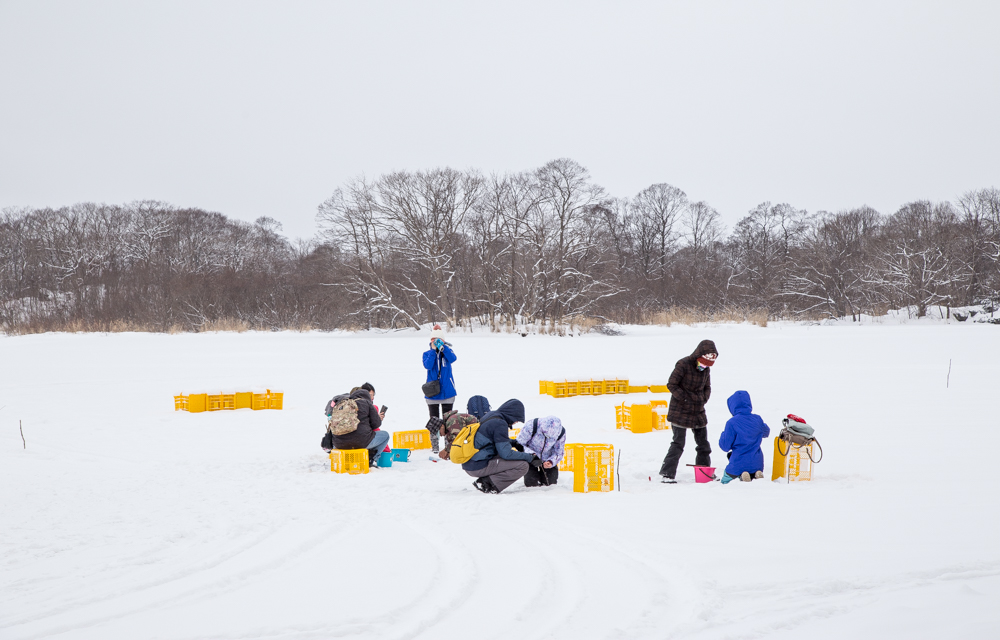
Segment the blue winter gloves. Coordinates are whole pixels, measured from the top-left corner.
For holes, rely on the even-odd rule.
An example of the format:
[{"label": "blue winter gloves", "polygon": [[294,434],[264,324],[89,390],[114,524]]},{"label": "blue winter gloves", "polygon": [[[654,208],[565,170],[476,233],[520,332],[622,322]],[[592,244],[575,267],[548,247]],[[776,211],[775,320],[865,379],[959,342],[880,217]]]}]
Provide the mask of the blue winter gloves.
[{"label": "blue winter gloves", "polygon": [[442,339],[438,338],[437,337],[434,341],[434,348],[439,351],[443,349],[444,343]]}]

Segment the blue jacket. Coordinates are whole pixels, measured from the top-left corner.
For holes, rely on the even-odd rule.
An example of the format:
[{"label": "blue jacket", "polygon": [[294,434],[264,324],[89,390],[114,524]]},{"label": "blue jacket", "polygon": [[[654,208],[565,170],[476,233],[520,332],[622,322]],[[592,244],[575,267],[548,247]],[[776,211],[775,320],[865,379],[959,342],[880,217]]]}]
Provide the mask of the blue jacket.
[{"label": "blue jacket", "polygon": [[532,454],[525,452],[518,452],[511,447],[509,435],[509,429],[511,425],[520,422],[524,423],[524,407],[520,400],[512,399],[502,404],[498,409],[487,414],[482,418],[474,440],[474,445],[479,451],[467,462],[462,465],[463,469],[467,471],[473,471],[482,469],[487,466],[488,462],[497,456],[507,460],[522,460],[529,462],[533,458]]},{"label": "blue jacket", "polygon": [[770,430],[760,416],[752,413],[752,405],[749,393],[740,389],[727,399],[727,405],[733,417],[728,420],[719,440],[719,446],[724,451],[733,451],[725,472],[734,478],[745,471],[752,474],[757,471],[763,471],[764,461],[761,445],[762,440],[770,435]]},{"label": "blue jacket", "polygon": [[442,400],[456,397],[457,393],[452,372],[451,364],[457,360],[457,356],[449,346],[444,345],[440,357],[434,349],[429,349],[423,353],[423,364],[427,372],[426,382],[438,379],[439,365],[441,374],[440,378],[441,392],[435,396],[426,398],[432,400]]}]

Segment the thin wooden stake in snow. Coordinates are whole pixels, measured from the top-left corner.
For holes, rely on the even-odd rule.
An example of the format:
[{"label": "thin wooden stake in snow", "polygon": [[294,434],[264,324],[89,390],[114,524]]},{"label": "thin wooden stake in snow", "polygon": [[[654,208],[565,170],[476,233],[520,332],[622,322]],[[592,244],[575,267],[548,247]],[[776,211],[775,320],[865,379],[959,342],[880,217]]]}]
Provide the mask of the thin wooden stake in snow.
[{"label": "thin wooden stake in snow", "polygon": [[23,431],[23,425],[21,421],[19,419],[19,426],[23,444],[23,448],[26,449],[26,442],[24,438]]},{"label": "thin wooden stake in snow", "polygon": [[950,388],[950,373],[952,365],[952,361],[953,360],[949,359],[949,366],[948,373],[946,381],[946,388]]},{"label": "thin wooden stake in snow", "polygon": [[617,486],[617,491],[621,492],[620,491],[621,487],[620,480],[620,463],[621,451],[619,448],[618,454],[618,458],[616,466]]}]

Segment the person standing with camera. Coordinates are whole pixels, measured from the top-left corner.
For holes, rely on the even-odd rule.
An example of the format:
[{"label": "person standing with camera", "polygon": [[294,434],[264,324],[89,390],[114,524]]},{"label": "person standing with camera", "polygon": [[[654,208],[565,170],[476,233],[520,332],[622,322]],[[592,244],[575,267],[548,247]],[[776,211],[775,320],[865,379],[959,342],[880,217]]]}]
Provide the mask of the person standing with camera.
[{"label": "person standing with camera", "polygon": [[426,426],[430,433],[433,454],[439,452],[439,436],[442,415],[452,410],[457,394],[451,365],[457,360],[457,356],[452,349],[450,344],[444,341],[444,332],[440,326],[435,323],[430,336],[430,348],[423,353],[423,365],[427,371],[426,382],[422,387],[429,410],[430,418]]}]

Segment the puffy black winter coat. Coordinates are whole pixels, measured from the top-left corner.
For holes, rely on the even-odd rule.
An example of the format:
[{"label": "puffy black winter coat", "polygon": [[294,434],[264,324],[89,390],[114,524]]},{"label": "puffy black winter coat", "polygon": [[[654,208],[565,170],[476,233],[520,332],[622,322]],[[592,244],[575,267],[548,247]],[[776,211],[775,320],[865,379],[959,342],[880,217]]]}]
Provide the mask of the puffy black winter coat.
[{"label": "puffy black winter coat", "polygon": [[667,384],[671,396],[668,407],[668,419],[672,427],[695,428],[706,427],[708,422],[705,410],[705,405],[711,396],[710,367],[700,372],[697,367],[697,360],[700,356],[710,353],[718,354],[715,344],[712,340],[702,340],[691,355],[678,360]]},{"label": "puffy black winter coat", "polygon": [[372,403],[368,391],[364,389],[359,389],[349,396],[355,400],[358,407],[359,424],[356,431],[342,435],[333,435],[334,449],[366,449],[373,438],[373,430],[381,427],[381,418]]}]

